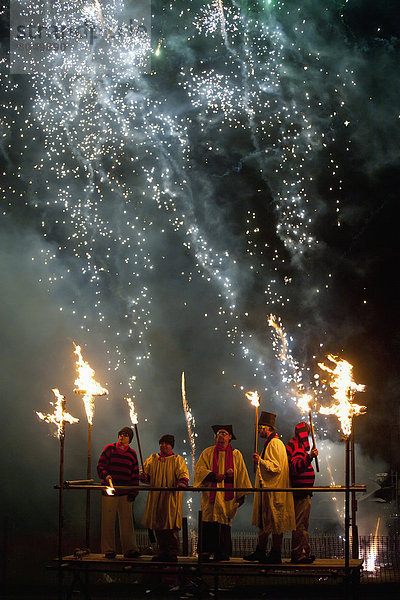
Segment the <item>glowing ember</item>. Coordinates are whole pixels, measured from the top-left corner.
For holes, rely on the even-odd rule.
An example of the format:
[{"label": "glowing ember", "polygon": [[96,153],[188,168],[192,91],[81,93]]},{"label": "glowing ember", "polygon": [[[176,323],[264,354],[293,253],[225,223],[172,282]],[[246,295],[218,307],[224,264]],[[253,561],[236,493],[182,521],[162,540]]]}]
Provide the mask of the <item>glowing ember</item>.
[{"label": "glowing ember", "polygon": [[102,387],[99,383],[95,381],[94,376],[95,373],[88,363],[83,360],[81,352],[81,348],[79,345],[75,347],[74,354],[78,356],[76,363],[78,373],[78,377],[74,383],[77,387],[74,391],[75,393],[83,395],[83,400],[88,421],[91,426],[93,420],[94,406],[94,396],[102,396],[108,394],[108,390]]},{"label": "glowing ember", "polygon": [[45,415],[40,412],[36,412],[40,419],[44,420],[46,422],[55,424],[57,427],[57,435],[60,439],[64,434],[64,427],[65,423],[74,423],[79,422],[79,419],[74,417],[68,413],[64,411],[65,405],[65,396],[61,395],[61,394],[57,388],[52,390],[57,400],[55,403],[51,402],[49,403],[54,406],[54,413]]},{"label": "glowing ember", "polygon": [[338,418],[341,424],[343,434],[348,437],[351,433],[353,416],[366,413],[366,407],[353,403],[352,399],[355,393],[365,391],[365,385],[355,383],[352,379],[352,372],[353,366],[346,361],[332,355],[326,357],[337,366],[335,368],[331,368],[322,363],[318,363],[318,366],[331,374],[331,380],[329,384],[334,391],[333,397],[336,403],[329,407],[321,407],[319,411],[322,414],[335,414]]},{"label": "glowing ember", "polygon": [[133,401],[130,397],[125,397],[130,409],[130,418],[133,425],[137,425],[138,423],[138,417],[136,411],[135,413],[135,409]]},{"label": "glowing ember", "polygon": [[260,398],[258,392],[254,392],[250,391],[245,393],[246,397],[246,398],[250,400],[250,401],[253,406],[258,407],[260,406]]}]

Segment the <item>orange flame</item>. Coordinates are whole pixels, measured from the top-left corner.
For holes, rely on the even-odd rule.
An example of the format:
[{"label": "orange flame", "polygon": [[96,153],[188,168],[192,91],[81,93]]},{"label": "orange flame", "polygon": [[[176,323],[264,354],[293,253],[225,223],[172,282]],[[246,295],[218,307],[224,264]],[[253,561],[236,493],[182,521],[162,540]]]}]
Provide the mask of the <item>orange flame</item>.
[{"label": "orange flame", "polygon": [[245,395],[248,400],[250,400],[251,404],[256,407],[259,407],[260,405],[260,397],[258,393],[258,392],[247,391]]},{"label": "orange flame", "polygon": [[57,388],[52,389],[52,390],[57,400],[55,403],[51,402],[50,403],[54,408],[54,413],[45,415],[43,413],[35,411],[40,419],[46,422],[54,424],[57,426],[57,435],[60,439],[64,434],[64,426],[66,422],[70,423],[74,423],[79,422],[79,419],[74,417],[68,413],[64,411],[65,401],[65,396],[62,395]]},{"label": "orange flame", "polygon": [[366,407],[353,403],[352,400],[355,393],[365,391],[366,385],[355,383],[352,378],[352,372],[353,366],[346,361],[332,355],[326,357],[337,366],[333,369],[322,363],[318,363],[318,366],[331,374],[330,387],[336,392],[332,395],[336,403],[329,407],[321,407],[319,411],[322,414],[335,414],[338,418],[341,424],[343,434],[348,437],[351,433],[353,416],[366,413]]},{"label": "orange flame", "polygon": [[130,415],[131,421],[133,425],[137,425],[138,423],[138,417],[136,412],[135,411],[134,403],[132,399],[130,397],[126,396],[125,398],[129,406],[130,410]]},{"label": "orange flame", "polygon": [[297,405],[302,414],[310,411],[311,409],[311,405],[313,398],[312,394],[307,394],[303,393],[305,394],[301,394],[297,401]]},{"label": "orange flame", "polygon": [[79,345],[75,347],[74,354],[78,356],[76,363],[78,373],[78,377],[74,383],[77,387],[74,391],[75,393],[83,395],[83,400],[88,422],[91,426],[93,420],[94,406],[94,396],[102,396],[108,394],[108,390],[102,387],[99,383],[95,381],[94,376],[95,373],[88,363],[83,360],[81,352],[81,348]]}]

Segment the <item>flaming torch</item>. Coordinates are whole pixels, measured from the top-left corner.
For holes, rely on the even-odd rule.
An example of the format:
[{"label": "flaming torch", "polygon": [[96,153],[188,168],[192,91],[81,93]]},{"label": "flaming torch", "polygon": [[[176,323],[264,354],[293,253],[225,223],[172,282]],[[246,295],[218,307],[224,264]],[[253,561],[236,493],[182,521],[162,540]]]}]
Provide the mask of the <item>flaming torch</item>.
[{"label": "flaming torch", "polygon": [[36,412],[40,419],[48,423],[55,424],[57,427],[57,436],[60,441],[60,456],[59,479],[59,524],[58,551],[59,563],[61,566],[62,556],[62,532],[64,517],[63,485],[64,483],[64,451],[65,429],[65,423],[74,424],[80,420],[65,412],[66,404],[66,398],[61,394],[57,388],[52,389],[57,401],[49,403],[54,406],[54,413],[45,415],[40,412]]},{"label": "flaming torch", "polygon": [[[315,436],[312,416],[311,404],[313,397],[309,394],[302,394],[297,402],[297,406],[298,406],[302,413],[308,412],[310,427],[310,431],[314,449],[316,446]],[[319,472],[319,466],[318,457],[315,457],[315,463],[316,471]]]},{"label": "flaming torch", "polygon": [[[73,390],[77,394],[82,395],[88,422],[88,444],[87,467],[87,480],[91,479],[91,438],[94,408],[94,398],[98,396],[103,396],[108,394],[108,390],[102,387],[94,378],[95,373],[88,363],[83,360],[80,346],[74,344],[75,348],[74,353],[77,356],[76,365],[78,376],[74,383],[78,387]],[[90,490],[87,490],[86,519],[86,544],[89,548],[90,528]]]},{"label": "flaming torch", "polygon": [[331,368],[322,363],[318,363],[318,366],[331,374],[331,380],[329,384],[334,391],[333,397],[336,403],[329,407],[321,407],[319,411],[322,414],[335,414],[339,419],[344,437],[347,438],[351,435],[352,429],[352,417],[366,413],[366,407],[351,402],[355,393],[365,391],[366,385],[355,383],[352,379],[352,372],[353,366],[345,360],[342,360],[332,355],[326,357],[337,366],[335,368]]},{"label": "flaming torch", "polygon": [[[330,386],[334,391],[333,398],[335,402],[331,407],[321,407],[319,411],[322,414],[334,414],[338,417],[346,443],[345,468],[346,487],[345,502],[345,554],[346,572],[349,573],[349,542],[350,520],[349,514],[350,494],[349,490],[350,480],[350,446],[349,441],[351,436],[352,460],[353,479],[355,475],[354,444],[354,437],[352,433],[353,416],[365,414],[366,407],[353,403],[353,398],[356,392],[361,392],[365,391],[365,385],[355,383],[352,378],[352,372],[353,366],[344,360],[332,355],[326,356],[335,366],[334,368],[318,362],[318,366],[323,370],[331,374]],[[356,505],[355,494],[352,492],[352,519],[353,541],[353,558],[358,552],[358,547],[356,543],[358,536],[355,521]]]},{"label": "flaming torch", "polygon": [[138,429],[138,419],[137,414],[135,411],[134,403],[130,397],[125,397],[130,409],[130,415],[131,421],[135,428],[136,437],[137,441],[138,447],[141,463],[142,470],[144,471],[143,466],[143,458],[142,453],[139,436]]}]

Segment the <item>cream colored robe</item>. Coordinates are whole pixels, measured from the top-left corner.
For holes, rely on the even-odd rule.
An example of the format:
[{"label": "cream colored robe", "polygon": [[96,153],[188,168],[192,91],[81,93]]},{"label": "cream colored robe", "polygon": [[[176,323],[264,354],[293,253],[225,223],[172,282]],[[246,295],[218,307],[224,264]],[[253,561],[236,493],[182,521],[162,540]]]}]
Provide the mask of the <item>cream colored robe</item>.
[{"label": "cream colored robe", "polygon": [[[214,504],[209,502],[209,492],[202,492],[201,497],[202,520],[206,522],[217,522],[221,524],[230,525],[237,512],[238,507],[237,500],[246,495],[246,492],[235,492],[233,500],[225,500],[223,492],[216,492]],[[209,487],[224,487],[224,481],[219,483],[214,482],[203,481],[213,470],[214,445],[205,449],[200,456],[195,468],[194,481],[194,487],[206,486]],[[233,449],[234,477],[234,487],[252,487],[242,455],[237,449]],[[219,473],[225,473],[225,452],[219,452],[218,459],[218,467]]]},{"label": "cream colored robe", "polygon": [[[183,503],[183,492],[178,492],[172,491],[168,492],[154,491],[149,491],[142,523],[144,527],[156,530],[173,529],[180,529],[182,525]],[[188,468],[182,456],[174,454],[161,460],[158,453],[156,453],[147,458],[143,466],[144,472],[148,474],[150,478],[149,485],[156,487],[176,487],[179,479],[184,478],[189,479]]]},{"label": "cream colored robe", "polygon": [[[295,520],[293,496],[291,492],[255,492],[254,497],[252,523],[267,533],[280,534],[286,531],[291,531],[296,529]],[[284,488],[290,487],[288,459],[285,446],[279,438],[273,438],[269,443],[266,449],[263,459],[260,458],[256,472],[255,487],[261,487]]]}]

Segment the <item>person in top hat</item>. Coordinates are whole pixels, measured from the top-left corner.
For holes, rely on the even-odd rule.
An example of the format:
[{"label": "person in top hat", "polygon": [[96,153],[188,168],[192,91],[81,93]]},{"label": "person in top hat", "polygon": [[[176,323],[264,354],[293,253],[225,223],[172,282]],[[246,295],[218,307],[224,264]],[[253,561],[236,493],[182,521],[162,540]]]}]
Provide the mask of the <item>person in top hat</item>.
[{"label": "person in top hat", "polygon": [[[244,560],[270,564],[281,564],[281,547],[284,532],[295,530],[295,519],[293,497],[290,492],[256,492],[254,496],[252,523],[259,528],[258,542],[255,550],[252,554],[245,556]],[[260,437],[265,440],[261,456],[256,451],[253,455],[253,461],[256,467],[255,487],[278,488],[290,488],[288,459],[285,446],[276,433],[275,421],[276,414],[262,411],[259,419],[258,432]],[[272,534],[272,546],[270,552],[266,553],[267,544],[270,534]]]},{"label": "person in top hat", "polygon": [[[312,464],[313,459],[318,456],[318,449],[314,447],[310,450],[309,437],[308,439],[310,428],[308,423],[300,422],[295,427],[295,435],[286,446],[289,464],[291,486],[298,488],[310,487],[314,486],[315,474]],[[308,564],[314,562],[316,556],[311,554],[311,550],[308,532],[312,492],[302,491],[300,490],[293,493],[296,523],[296,529],[292,533],[291,563]]]},{"label": "person in top hat", "polygon": [[[141,555],[138,550],[134,528],[133,520],[132,503],[137,495],[138,491],[115,491],[113,495],[109,495],[102,490],[101,550],[107,558],[111,559],[116,556],[115,535],[115,520],[118,513],[120,535],[122,550],[125,558],[137,558]],[[113,486],[137,486],[139,482],[139,470],[136,452],[129,445],[133,437],[133,430],[129,427],[123,427],[118,433],[118,441],[105,447],[98,460],[97,471],[103,485],[109,486],[111,478]]]},{"label": "person in top hat", "polygon": [[231,446],[231,440],[236,439],[233,433],[232,425],[212,425],[215,436],[215,445],[206,448],[201,454],[195,467],[194,486],[198,487],[202,486],[223,488],[225,492],[202,492],[201,497],[202,523],[202,559],[206,561],[212,558],[214,561],[229,560],[232,551],[231,534],[231,524],[239,506],[243,504],[247,492],[239,492],[229,491],[234,487],[252,487],[242,454]]},{"label": "person in top hat", "polygon": [[[147,528],[155,531],[159,548],[159,554],[152,560],[164,562],[177,562],[179,543],[179,531],[182,525],[183,505],[183,493],[176,491],[149,491],[142,523]],[[174,453],[173,449],[175,441],[174,436],[170,434],[164,434],[159,441],[160,452],[152,454],[144,463],[140,476],[141,481],[155,487],[169,487],[186,488],[189,480],[188,468],[183,457]]]}]

